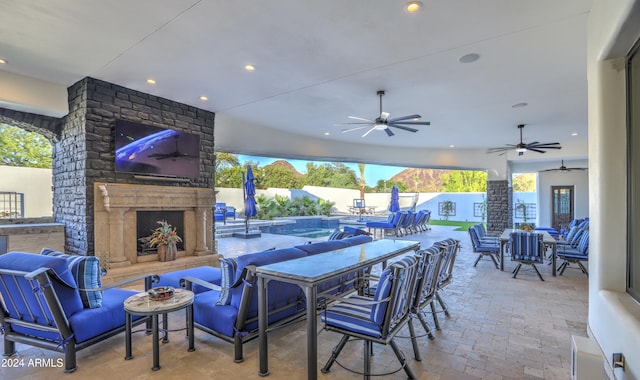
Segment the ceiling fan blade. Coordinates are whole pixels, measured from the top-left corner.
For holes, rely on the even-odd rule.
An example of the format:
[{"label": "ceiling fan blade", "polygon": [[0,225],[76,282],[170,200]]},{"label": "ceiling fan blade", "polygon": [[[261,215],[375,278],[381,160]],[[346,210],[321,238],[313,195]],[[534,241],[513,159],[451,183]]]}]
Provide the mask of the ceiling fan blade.
[{"label": "ceiling fan blade", "polygon": [[402,122],[404,121],[397,122],[393,122],[387,121],[387,124],[390,125],[396,125],[400,124],[405,125],[430,125],[432,124],[428,121],[420,122]]},{"label": "ceiling fan blade", "polygon": [[373,123],[376,121],[368,119],[359,117],[352,116],[348,116],[348,118],[356,120],[365,121],[372,123]]},{"label": "ceiling fan blade", "polygon": [[388,112],[381,112],[380,115],[380,120],[385,121],[389,121],[387,120],[390,115]]},{"label": "ceiling fan blade", "polygon": [[346,126],[363,125],[371,125],[374,123],[370,122],[353,122],[351,123],[337,123],[332,125],[335,126]]},{"label": "ceiling fan blade", "polygon": [[361,136],[364,137],[365,137],[374,130],[376,129],[376,126],[375,125],[366,132]]},{"label": "ceiling fan blade", "polygon": [[389,137],[394,136],[394,134],[391,130],[390,128],[385,128],[384,131],[386,132]]},{"label": "ceiling fan blade", "polygon": [[540,153],[546,153],[545,151],[535,148],[527,147],[527,150]]},{"label": "ceiling fan blade", "polygon": [[395,122],[405,120],[416,119],[420,119],[421,117],[420,115],[416,114],[412,115],[408,115],[400,117],[389,119],[388,118],[387,122]]},{"label": "ceiling fan blade", "polygon": [[556,146],[556,147],[560,145],[560,143],[556,142],[552,142],[554,143],[534,143],[526,144],[527,146],[542,147],[551,147]]},{"label": "ceiling fan blade", "polygon": [[340,132],[345,133],[362,129],[368,127],[368,125],[366,126],[361,126],[348,129],[344,129]]},{"label": "ceiling fan blade", "polygon": [[419,130],[412,128],[407,127],[400,125],[392,124],[388,124],[388,127],[392,127],[397,128],[408,131],[412,132],[416,132]]},{"label": "ceiling fan blade", "polygon": [[511,147],[496,147],[487,149],[487,153],[491,153],[504,152],[515,149],[515,146]]}]

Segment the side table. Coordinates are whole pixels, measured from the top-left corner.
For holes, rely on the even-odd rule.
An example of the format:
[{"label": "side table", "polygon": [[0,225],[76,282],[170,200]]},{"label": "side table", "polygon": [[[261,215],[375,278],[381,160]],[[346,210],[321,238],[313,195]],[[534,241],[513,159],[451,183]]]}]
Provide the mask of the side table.
[{"label": "side table", "polygon": [[[146,292],[137,294],[130,297],[124,301],[125,319],[126,351],[125,361],[133,358],[132,351],[131,337],[132,333],[132,315],[151,316],[151,324],[153,344],[153,366],[151,369],[155,371],[160,369],[159,358],[159,337],[158,316],[163,313],[163,326],[166,331],[167,323],[167,314],[176,311],[186,308],[186,326],[189,343],[188,351],[195,351],[194,340],[193,317],[192,318],[193,309],[194,293],[188,290],[180,289],[176,289],[172,298],[161,300],[152,300]],[[165,336],[164,342],[168,341]]]}]

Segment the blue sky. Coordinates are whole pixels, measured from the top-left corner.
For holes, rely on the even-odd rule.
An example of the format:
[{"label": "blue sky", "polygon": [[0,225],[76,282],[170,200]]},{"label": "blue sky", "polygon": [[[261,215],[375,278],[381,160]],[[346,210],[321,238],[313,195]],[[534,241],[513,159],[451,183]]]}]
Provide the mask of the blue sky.
[{"label": "blue sky", "polygon": [[[375,186],[380,179],[388,179],[406,168],[405,167],[389,166],[366,164],[365,169],[365,181],[367,186]],[[306,174],[306,164],[313,161],[316,165],[320,165],[330,163],[325,161],[314,161],[276,158],[252,156],[246,155],[237,155],[241,165],[248,161],[257,162],[262,167],[278,160],[284,160],[289,162],[299,173]],[[347,163],[343,163],[350,168],[359,176],[359,171],[357,163]]]}]

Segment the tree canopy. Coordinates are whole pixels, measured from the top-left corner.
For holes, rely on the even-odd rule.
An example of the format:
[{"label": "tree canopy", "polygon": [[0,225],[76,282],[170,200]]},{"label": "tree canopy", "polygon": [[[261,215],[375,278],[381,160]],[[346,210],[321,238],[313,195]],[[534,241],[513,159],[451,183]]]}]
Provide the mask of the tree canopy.
[{"label": "tree canopy", "polygon": [[483,171],[459,170],[453,170],[443,176],[443,192],[486,192],[487,173]]},{"label": "tree canopy", "polygon": [[21,128],[12,126],[5,124],[0,124],[0,164],[8,166],[12,166],[38,168],[52,168],[52,147],[50,142],[43,136],[34,132],[28,132]]},{"label": "tree canopy", "polygon": [[522,174],[514,174],[512,177],[512,187],[514,192],[536,192],[536,173],[524,173]]}]

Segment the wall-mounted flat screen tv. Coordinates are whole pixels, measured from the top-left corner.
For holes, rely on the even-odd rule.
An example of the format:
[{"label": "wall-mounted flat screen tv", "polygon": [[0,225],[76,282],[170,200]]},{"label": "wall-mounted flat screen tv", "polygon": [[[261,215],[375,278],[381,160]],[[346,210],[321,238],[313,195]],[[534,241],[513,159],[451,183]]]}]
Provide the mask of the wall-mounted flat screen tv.
[{"label": "wall-mounted flat screen tv", "polygon": [[123,172],[164,176],[170,176],[192,178],[198,178],[200,174],[200,137],[194,134],[175,130],[162,128],[123,120],[116,120],[115,127],[115,160],[116,172]]}]

